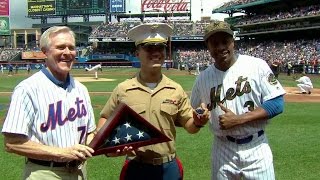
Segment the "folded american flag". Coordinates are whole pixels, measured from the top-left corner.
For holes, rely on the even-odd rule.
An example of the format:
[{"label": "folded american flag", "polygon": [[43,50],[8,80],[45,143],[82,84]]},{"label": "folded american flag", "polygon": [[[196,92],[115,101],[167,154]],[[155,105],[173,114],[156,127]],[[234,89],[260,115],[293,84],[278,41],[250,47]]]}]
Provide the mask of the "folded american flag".
[{"label": "folded american flag", "polygon": [[94,155],[106,154],[107,153],[115,152],[118,150],[122,150],[126,146],[131,146],[135,149],[139,147],[158,143],[170,141],[171,139],[169,138],[159,130],[156,128],[141,116],[124,103],[118,104],[118,106],[101,129],[99,131],[89,145],[91,147],[95,150]]}]

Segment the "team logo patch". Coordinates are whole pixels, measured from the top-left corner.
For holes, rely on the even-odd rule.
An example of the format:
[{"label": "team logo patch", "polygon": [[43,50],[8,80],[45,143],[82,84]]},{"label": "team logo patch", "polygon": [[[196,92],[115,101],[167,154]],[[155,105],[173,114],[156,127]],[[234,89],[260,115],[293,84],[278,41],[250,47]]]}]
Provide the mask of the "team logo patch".
[{"label": "team logo patch", "polygon": [[268,82],[272,85],[276,85],[278,82],[273,73],[270,73],[268,76]]}]

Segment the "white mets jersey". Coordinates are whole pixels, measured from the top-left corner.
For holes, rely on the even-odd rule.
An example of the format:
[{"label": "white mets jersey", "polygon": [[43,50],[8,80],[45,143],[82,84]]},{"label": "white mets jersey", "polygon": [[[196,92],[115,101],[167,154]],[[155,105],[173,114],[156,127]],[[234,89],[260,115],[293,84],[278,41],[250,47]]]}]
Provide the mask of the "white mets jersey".
[{"label": "white mets jersey", "polygon": [[1,132],[25,135],[31,140],[45,145],[64,148],[72,146],[76,144],[84,144],[87,133],[94,131],[96,127],[90,98],[86,87],[74,79],[70,76],[70,84],[64,88],[59,86],[52,80],[53,76],[48,74],[47,69],[43,69],[27,79],[18,84],[14,90],[12,97],[10,106]]},{"label": "white mets jersey", "polygon": [[313,87],[313,85],[310,78],[306,76],[303,76],[298,79],[296,81],[305,85],[307,85],[311,87],[312,89]]},{"label": "white mets jersey", "polygon": [[197,78],[192,91],[191,102],[193,108],[198,108],[201,102],[205,103],[211,113],[210,120],[210,125],[211,129],[216,136],[224,136],[228,135],[236,137],[244,137],[255,133],[264,128],[267,122],[267,118],[265,121],[259,121],[251,122],[226,130],[221,130],[219,123],[219,115],[224,114],[224,113],[218,105],[219,101],[220,102],[234,113],[239,115],[253,110],[258,107],[261,107],[261,104],[266,101],[281,95],[286,94],[282,86],[274,76],[270,68],[264,60],[245,55],[239,55],[235,63],[226,71],[221,71],[212,65],[202,72]]}]

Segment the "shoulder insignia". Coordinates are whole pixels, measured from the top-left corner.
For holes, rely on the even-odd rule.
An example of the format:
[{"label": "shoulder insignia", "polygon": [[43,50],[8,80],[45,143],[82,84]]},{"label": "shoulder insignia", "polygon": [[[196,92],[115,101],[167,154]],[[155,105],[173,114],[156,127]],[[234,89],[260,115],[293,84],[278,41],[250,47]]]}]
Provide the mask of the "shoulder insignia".
[{"label": "shoulder insignia", "polygon": [[268,75],[268,79],[267,79],[270,84],[272,85],[276,85],[278,82],[276,78],[273,73],[271,73]]}]

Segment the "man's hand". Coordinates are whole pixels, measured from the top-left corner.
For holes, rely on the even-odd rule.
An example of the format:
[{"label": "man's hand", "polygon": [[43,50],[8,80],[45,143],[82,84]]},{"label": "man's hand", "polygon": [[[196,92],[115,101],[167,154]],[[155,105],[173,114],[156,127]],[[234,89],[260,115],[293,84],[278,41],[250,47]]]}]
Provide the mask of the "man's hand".
[{"label": "man's hand", "polygon": [[127,147],[126,145],[123,150],[118,149],[115,153],[107,153],[106,156],[110,157],[114,157],[126,155],[132,153],[133,149],[133,147],[131,146]]},{"label": "man's hand", "polygon": [[222,105],[222,103],[218,103],[219,107],[220,105],[221,110],[225,112],[226,113],[219,116],[219,121],[220,129],[224,130],[229,129],[239,124],[239,120],[237,119],[237,115],[235,114],[229,109]]},{"label": "man's hand", "polygon": [[194,110],[193,111],[193,116],[194,122],[193,120],[194,125],[201,127],[205,125],[208,122],[209,118],[209,112],[204,103],[201,103],[201,106],[198,108]]},{"label": "man's hand", "polygon": [[91,148],[87,146],[81,144],[77,144],[73,146],[68,148],[64,148],[63,151],[61,155],[61,160],[57,160],[60,161],[67,161],[78,160],[83,161],[87,160],[88,157],[92,157],[92,153],[94,153],[94,150]]}]

